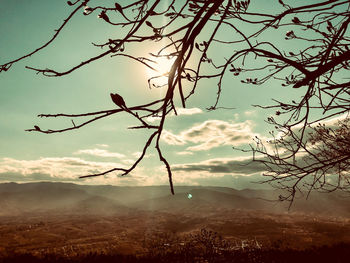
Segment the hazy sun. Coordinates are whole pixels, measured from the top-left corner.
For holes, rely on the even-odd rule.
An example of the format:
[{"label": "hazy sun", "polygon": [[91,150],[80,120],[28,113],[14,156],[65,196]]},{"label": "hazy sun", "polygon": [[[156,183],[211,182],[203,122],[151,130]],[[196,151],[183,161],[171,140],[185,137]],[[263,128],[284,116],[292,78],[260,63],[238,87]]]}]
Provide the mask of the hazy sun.
[{"label": "hazy sun", "polygon": [[155,57],[151,59],[156,63],[149,62],[151,63],[149,63],[155,70],[152,69],[147,67],[146,73],[148,78],[152,78],[151,83],[155,85],[160,86],[167,84],[169,72],[175,60],[175,58],[160,57]]}]

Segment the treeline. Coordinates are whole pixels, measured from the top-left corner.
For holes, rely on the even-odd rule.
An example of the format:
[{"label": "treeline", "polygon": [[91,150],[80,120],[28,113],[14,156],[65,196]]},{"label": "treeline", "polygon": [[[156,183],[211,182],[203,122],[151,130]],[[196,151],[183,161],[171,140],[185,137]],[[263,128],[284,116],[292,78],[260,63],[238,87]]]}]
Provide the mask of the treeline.
[{"label": "treeline", "polygon": [[169,250],[159,251],[150,251],[143,255],[128,255],[95,253],[91,253],[74,257],[63,257],[62,255],[52,254],[46,255],[41,257],[37,257],[31,254],[19,254],[9,255],[0,259],[0,263],[15,263],[19,262],[34,263],[44,263],[48,262],[53,263],[110,263],[124,262],[126,263],[133,262],[148,262],[156,263],[164,262],[168,263],[172,262],[185,263],[201,262],[224,263],[230,262],[241,263],[253,262],[260,263],[270,263],[274,262],[278,263],[313,262],[330,262],[335,263],[348,262],[350,255],[350,244],[346,244],[342,243],[337,245],[320,247],[303,250],[299,250],[287,249],[283,250],[277,249],[249,249],[229,251],[230,250],[217,250],[210,253],[204,249],[202,251],[186,248],[180,251],[173,251]]},{"label": "treeline", "polygon": [[[211,231],[202,232],[200,234],[192,236],[192,243],[186,242],[179,242],[172,240],[173,243],[164,243],[164,238],[155,239],[151,242],[146,240],[147,242],[146,252],[138,255],[124,255],[116,253],[109,253],[111,254],[93,252],[69,257],[57,254],[48,254],[40,256],[36,256],[32,254],[14,254],[3,255],[0,259],[0,263],[14,263],[18,262],[35,263],[44,263],[48,262],[53,263],[120,263],[138,262],[167,263],[175,262],[182,263],[204,262],[217,263],[227,263],[229,262],[242,263],[254,262],[259,263],[269,263],[276,262],[280,263],[311,262],[329,262],[336,263],[349,262],[350,254],[350,243],[342,243],[329,246],[314,247],[303,250],[299,250],[288,248],[265,248],[249,247],[238,249],[232,249],[229,243]],[[171,241],[168,238],[167,242]]]}]

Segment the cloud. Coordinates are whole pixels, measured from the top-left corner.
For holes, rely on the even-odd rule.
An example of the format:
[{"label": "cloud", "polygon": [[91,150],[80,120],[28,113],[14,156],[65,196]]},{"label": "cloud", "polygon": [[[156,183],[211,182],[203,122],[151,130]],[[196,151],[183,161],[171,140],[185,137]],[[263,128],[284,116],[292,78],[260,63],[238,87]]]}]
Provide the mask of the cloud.
[{"label": "cloud", "polygon": [[173,165],[172,169],[175,171],[194,172],[198,171],[207,172],[211,174],[218,174],[222,173],[235,174],[245,175],[246,176],[252,174],[264,172],[266,168],[262,163],[256,162],[252,162],[251,157],[240,157],[236,158],[217,158],[211,159],[196,163],[181,164]]},{"label": "cloud", "polygon": [[[133,160],[134,163],[142,154],[142,152],[135,152],[131,154],[134,159]],[[146,159],[154,157],[156,155],[153,153],[149,153],[145,152],[147,153],[143,156],[143,159]]]},{"label": "cloud", "polygon": [[138,152],[140,151],[132,153],[132,156],[136,158],[139,158],[141,156],[142,152]]},{"label": "cloud", "polygon": [[[199,108],[176,108],[177,116],[190,115],[200,114],[204,112]],[[159,116],[151,116],[146,118],[146,121],[151,123],[162,120],[161,119],[161,117]],[[168,116],[172,117],[176,116],[174,112],[173,112]]]},{"label": "cloud", "polygon": [[248,110],[250,111],[246,111],[243,113],[247,116],[254,116],[258,113],[257,112],[256,110]]},{"label": "cloud", "polygon": [[197,175],[191,174],[189,177],[188,173],[180,173],[182,174],[177,173],[174,177],[175,187],[176,192],[176,185],[195,185],[210,186],[229,187],[240,190],[243,189],[270,189],[269,185],[259,183],[265,179],[260,174],[253,174],[249,176],[244,176],[228,174],[218,174],[214,176],[212,175],[214,174],[197,173]]},{"label": "cloud", "polygon": [[131,165],[135,163],[135,160],[131,159],[123,159],[123,161],[122,161],[124,164]]},{"label": "cloud", "polygon": [[158,121],[162,120],[161,119],[161,117],[157,116],[149,116],[151,117],[147,117],[146,120],[147,122],[152,123]]},{"label": "cloud", "polygon": [[182,152],[178,152],[175,154],[180,155],[193,155],[193,152],[187,151],[180,151]]},{"label": "cloud", "polygon": [[96,144],[97,148],[98,147],[108,148],[110,146],[106,144]]},{"label": "cloud", "polygon": [[104,149],[100,149],[94,148],[96,149],[90,149],[80,150],[74,153],[74,154],[79,155],[83,154],[95,156],[100,157],[106,157],[121,158],[125,158],[125,155],[123,154],[113,152],[109,152],[109,151]]},{"label": "cloud", "polygon": [[[176,110],[178,115],[189,115],[200,114],[204,112],[201,109],[197,108],[177,108]],[[174,112],[173,114],[172,112],[171,116],[175,116]]]},{"label": "cloud", "polygon": [[164,131],[162,138],[162,140],[171,145],[183,145],[187,143],[193,143],[198,145],[189,146],[186,150],[189,151],[196,151],[209,150],[213,148],[225,145],[236,146],[252,142],[252,139],[256,134],[252,132],[253,123],[251,121],[247,121],[239,123],[228,122],[220,120],[208,120],[200,124],[195,125],[189,129],[181,132],[179,135],[174,134],[168,131]]},{"label": "cloud", "polygon": [[[176,193],[176,186],[181,185],[195,185],[212,186],[231,187],[237,189],[253,188],[260,189],[266,189],[271,187],[266,184],[261,184],[259,183],[267,179],[262,174],[264,168],[261,164],[255,163],[251,163],[251,157],[240,157],[238,158],[218,158],[196,163],[180,164],[172,165],[173,179]],[[154,176],[146,178],[147,185],[155,181],[165,184],[169,183],[166,174],[166,170],[164,167],[160,166]]]},{"label": "cloud", "polygon": [[[66,182],[71,182],[83,184],[104,184],[132,186],[153,185],[168,185],[168,178],[166,169],[162,166],[157,168],[152,169],[144,167],[139,167],[129,175],[121,177],[118,173],[114,173],[104,176],[82,179],[78,176],[102,172],[117,167],[126,167],[119,163],[105,162],[92,162],[77,158],[66,157],[64,158],[41,158],[34,160],[18,160],[10,158],[6,158],[0,159],[0,182],[28,182],[43,181]],[[175,186],[184,184],[195,185],[211,185],[235,187],[235,188],[244,187],[249,187],[248,182],[256,181],[253,173],[249,176],[240,176],[246,175],[252,171],[259,170],[250,166],[245,166],[239,167],[239,164],[246,164],[248,159],[241,158],[227,159],[214,159],[198,163],[175,165],[173,167],[174,175],[173,177]]]},{"label": "cloud", "polygon": [[161,139],[167,143],[167,144],[172,145],[184,145],[186,143],[181,136],[178,136],[166,130],[163,130]]},{"label": "cloud", "polygon": [[188,151],[204,151],[209,150],[216,147],[223,145],[225,143],[222,143],[223,138],[218,137],[216,138],[210,139],[199,145],[193,146],[187,148]]},{"label": "cloud", "polygon": [[83,179],[78,177],[80,176],[103,172],[117,167],[122,168],[129,168],[130,166],[129,160],[125,160],[125,164],[110,162],[101,162],[87,161],[80,158],[64,157],[62,158],[41,158],[33,160],[19,160],[11,158],[4,158],[0,159],[0,182],[36,182],[41,181],[64,182],[71,182],[81,184],[101,184],[137,186],[167,184],[167,177],[166,173],[158,175],[154,175],[154,171],[150,171],[141,166],[136,167],[130,174],[121,177],[121,172],[113,172],[103,176],[92,177]]},{"label": "cloud", "polygon": [[78,158],[65,157],[63,158],[40,158],[36,160],[20,160],[9,158],[3,158],[0,162],[0,181],[16,181],[21,180],[25,181],[46,180],[73,181],[80,180],[79,176],[98,173],[117,167],[126,167],[123,165],[118,163],[106,162],[96,162],[88,161]]}]

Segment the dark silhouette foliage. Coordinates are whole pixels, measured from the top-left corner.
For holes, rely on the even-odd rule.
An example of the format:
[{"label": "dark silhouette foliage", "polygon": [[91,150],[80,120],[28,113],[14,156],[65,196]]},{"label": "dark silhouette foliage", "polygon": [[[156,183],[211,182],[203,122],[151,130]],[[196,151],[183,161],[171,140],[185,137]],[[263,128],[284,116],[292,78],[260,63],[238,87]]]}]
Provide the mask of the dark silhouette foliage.
[{"label": "dark silhouette foliage", "polygon": [[71,258],[64,257],[60,255],[47,255],[43,257],[37,257],[30,254],[15,254],[4,258],[0,258],[0,263],[15,263],[19,262],[34,263],[44,263],[48,262],[53,263],[98,263],[102,262],[107,263],[124,262],[122,263],[141,262],[145,262],[159,263],[163,262],[176,263],[204,262],[217,263],[225,263],[229,262],[242,263],[252,263],[250,262],[262,263],[281,262],[281,263],[304,262],[326,262],[343,263],[347,262],[350,255],[350,245],[342,243],[332,246],[326,246],[318,247],[302,250],[287,249],[283,250],[277,249],[247,250],[240,250],[223,253],[214,253],[210,255],[196,254],[186,249],[182,251],[168,251],[164,253],[156,253],[156,255],[135,255],[105,254],[93,253]]}]

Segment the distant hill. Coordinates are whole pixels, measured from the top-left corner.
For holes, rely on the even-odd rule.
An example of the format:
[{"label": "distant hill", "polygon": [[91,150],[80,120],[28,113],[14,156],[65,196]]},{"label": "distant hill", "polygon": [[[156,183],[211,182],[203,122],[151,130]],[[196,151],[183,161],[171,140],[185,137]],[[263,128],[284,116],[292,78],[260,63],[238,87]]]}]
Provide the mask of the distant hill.
[{"label": "distant hill", "polygon": [[116,201],[103,196],[91,194],[81,186],[73,184],[55,183],[41,182],[43,183],[38,183],[18,184],[14,183],[0,184],[0,216],[3,215],[9,216],[35,212],[80,213],[114,213],[115,211],[119,212],[128,210],[127,208]]},{"label": "distant hill", "polygon": [[[203,210],[214,211],[220,209],[236,209],[259,210],[275,213],[287,213],[287,203],[267,201],[268,200],[276,200],[278,193],[271,190],[237,190],[225,187],[191,186],[177,186],[175,196],[171,195],[168,186],[125,187],[107,185],[97,186],[78,185],[67,183],[40,182],[23,184],[9,183],[0,184],[0,216],[20,215],[24,213],[37,212],[77,213],[98,214],[119,214],[137,210],[158,211],[190,211]],[[312,213],[350,217],[350,198],[346,198],[337,193],[322,194],[313,193],[308,200],[302,199],[296,200],[290,212]],[[193,196],[190,200],[186,197],[189,193]]]}]

